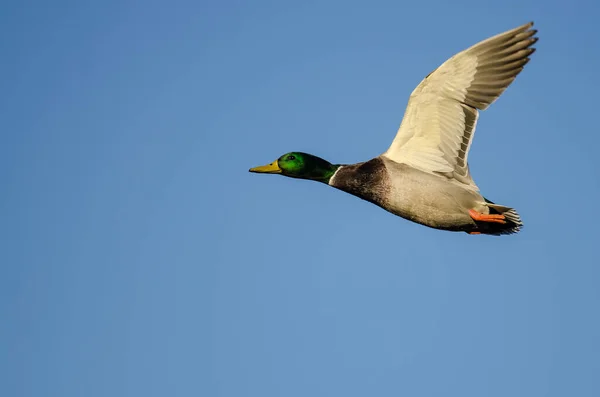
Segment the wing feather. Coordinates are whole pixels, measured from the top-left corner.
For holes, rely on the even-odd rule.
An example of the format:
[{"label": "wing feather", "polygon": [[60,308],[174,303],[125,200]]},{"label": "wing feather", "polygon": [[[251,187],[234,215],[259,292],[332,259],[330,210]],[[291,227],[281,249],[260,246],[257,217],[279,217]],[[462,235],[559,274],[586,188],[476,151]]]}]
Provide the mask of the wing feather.
[{"label": "wing feather", "polygon": [[523,69],[535,49],[530,47],[537,41],[532,22],[485,40],[453,56],[425,78],[411,94],[404,117],[396,136],[390,147],[383,155],[394,161],[407,164],[427,172],[443,174],[477,189],[470,175],[468,164],[468,155],[475,131],[479,114],[478,110],[485,110],[501,95]]}]

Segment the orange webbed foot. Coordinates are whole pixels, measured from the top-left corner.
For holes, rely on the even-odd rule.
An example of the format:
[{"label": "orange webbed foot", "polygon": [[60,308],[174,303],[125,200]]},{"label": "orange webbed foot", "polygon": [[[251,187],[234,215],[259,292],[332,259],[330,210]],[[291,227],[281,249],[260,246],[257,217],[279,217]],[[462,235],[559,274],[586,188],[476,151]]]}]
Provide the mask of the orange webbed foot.
[{"label": "orange webbed foot", "polygon": [[473,220],[480,222],[498,223],[502,224],[506,224],[505,216],[501,214],[483,214],[472,209],[470,211],[469,209],[469,214]]}]

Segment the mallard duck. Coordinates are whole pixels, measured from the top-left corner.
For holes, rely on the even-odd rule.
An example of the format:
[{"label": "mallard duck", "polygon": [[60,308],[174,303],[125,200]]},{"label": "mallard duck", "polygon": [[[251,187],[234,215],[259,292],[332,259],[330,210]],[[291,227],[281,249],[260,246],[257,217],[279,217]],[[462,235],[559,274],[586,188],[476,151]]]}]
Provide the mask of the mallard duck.
[{"label": "mallard duck", "polygon": [[402,122],[390,147],[382,154],[368,161],[355,164],[334,164],[311,154],[300,152],[286,153],[270,164],[253,168],[249,172],[273,174],[321,182],[361,198],[405,219],[436,229],[474,234],[502,235],[517,233],[524,225],[515,209],[494,203],[482,196],[469,171],[468,156],[480,110],[485,110],[501,95],[523,69],[535,49],[531,47],[537,40],[531,22],[484,40],[453,56],[424,78],[411,94]]}]

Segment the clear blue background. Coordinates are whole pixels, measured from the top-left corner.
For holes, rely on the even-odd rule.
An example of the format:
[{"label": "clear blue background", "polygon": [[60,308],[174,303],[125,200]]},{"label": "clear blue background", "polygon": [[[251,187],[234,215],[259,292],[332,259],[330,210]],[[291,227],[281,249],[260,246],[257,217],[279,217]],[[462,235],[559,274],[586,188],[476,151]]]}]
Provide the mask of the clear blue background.
[{"label": "clear blue background", "polygon": [[[254,1],[27,1],[3,3],[0,14],[1,93],[0,98],[1,255],[0,292],[0,396],[204,396],[209,397],[342,396],[579,397],[600,396],[600,305],[597,212],[600,195],[598,113],[600,11],[594,1],[515,1],[501,2],[445,1]],[[247,173],[248,167],[268,163],[289,150],[307,151],[335,162],[355,163],[378,155],[389,146],[402,117],[409,94],[422,78],[451,55],[487,37],[534,20],[541,37],[531,63],[508,90],[480,119],[470,158],[472,173],[487,198],[517,208],[527,225],[518,236],[491,237],[442,232],[409,223],[363,201],[317,183]]]}]

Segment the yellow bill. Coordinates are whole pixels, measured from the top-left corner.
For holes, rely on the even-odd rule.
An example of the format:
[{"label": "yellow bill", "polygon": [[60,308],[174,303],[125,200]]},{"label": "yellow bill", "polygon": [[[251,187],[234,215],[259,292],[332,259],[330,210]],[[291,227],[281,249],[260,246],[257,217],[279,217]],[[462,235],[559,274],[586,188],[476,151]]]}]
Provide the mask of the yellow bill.
[{"label": "yellow bill", "polygon": [[277,160],[275,160],[275,161],[267,165],[255,167],[250,169],[249,171],[251,172],[260,173],[265,173],[278,174],[282,172]]}]

